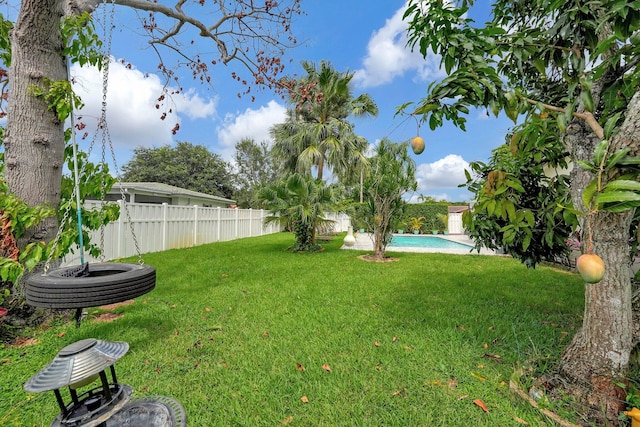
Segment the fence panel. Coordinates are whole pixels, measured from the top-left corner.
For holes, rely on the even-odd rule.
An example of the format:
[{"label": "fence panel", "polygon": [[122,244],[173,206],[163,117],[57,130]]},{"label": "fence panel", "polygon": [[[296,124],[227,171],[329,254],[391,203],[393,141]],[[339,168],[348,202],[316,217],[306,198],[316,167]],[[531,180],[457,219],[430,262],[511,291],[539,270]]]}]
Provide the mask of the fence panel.
[{"label": "fence panel", "polygon": [[[103,231],[95,231],[90,234],[91,241],[103,248],[104,259],[108,260],[136,256],[136,241],[141,254],[177,248],[183,248],[215,242],[275,233],[281,231],[280,225],[274,222],[264,227],[263,222],[269,212],[262,210],[222,208],[207,208],[199,206],[180,206],[164,204],[128,203],[119,200],[120,216],[118,220],[107,225]],[[338,232],[346,231],[351,219],[346,214],[326,213],[326,217],[335,221],[333,231]],[[64,260],[64,264],[78,264],[80,256],[76,247],[75,253],[67,256]],[[98,209],[102,203],[98,201],[87,201],[85,205],[86,209]],[[86,261],[97,262],[86,254]]]}]

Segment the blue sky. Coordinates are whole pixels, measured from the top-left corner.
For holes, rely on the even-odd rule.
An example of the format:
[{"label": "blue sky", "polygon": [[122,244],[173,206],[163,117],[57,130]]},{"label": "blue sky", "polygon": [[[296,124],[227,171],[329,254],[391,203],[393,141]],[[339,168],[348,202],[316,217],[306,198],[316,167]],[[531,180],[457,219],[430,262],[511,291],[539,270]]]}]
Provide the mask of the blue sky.
[{"label": "blue sky", "polygon": [[[212,69],[213,87],[203,85],[187,76],[180,78],[185,93],[172,98],[173,111],[166,121],[160,120],[155,100],[160,93],[162,81],[155,75],[158,60],[140,34],[139,22],[131,10],[118,6],[116,10],[112,55],[131,64],[130,69],[115,61],[110,65],[108,103],[108,123],[119,167],[131,158],[134,148],[139,146],[154,147],[185,141],[205,146],[228,161],[232,160],[235,143],[244,138],[252,138],[257,142],[269,139],[269,127],[284,120],[287,104],[276,94],[267,90],[252,91],[256,98],[252,103],[250,97],[237,98],[240,87],[228,77],[234,69],[241,70],[240,65],[218,66]],[[385,136],[396,142],[406,141],[415,136],[417,131],[416,123],[412,118],[394,117],[397,106],[409,101],[417,101],[425,94],[430,81],[444,77],[437,57],[423,58],[406,47],[406,24],[400,19],[406,3],[402,0],[371,1],[367,0],[302,0],[306,14],[296,18],[293,28],[300,45],[287,52],[286,74],[299,73],[301,60],[329,60],[338,71],[355,71],[353,94],[368,93],[380,107],[377,118],[354,119],[355,131],[373,144]],[[467,132],[462,131],[449,124],[433,132],[424,124],[418,132],[426,141],[426,151],[414,158],[418,166],[419,191],[413,195],[414,201],[420,194],[450,201],[470,200],[470,194],[457,186],[465,181],[463,169],[473,160],[487,161],[492,149],[503,143],[505,135],[512,123],[503,117],[496,119],[487,115],[485,111],[472,111],[468,118]],[[101,77],[93,70],[74,67],[72,73],[78,91],[86,105],[82,113],[90,126],[92,117],[99,116],[101,98]],[[211,51],[209,44],[196,38],[196,48]],[[176,122],[180,123],[180,131],[173,136],[171,129]],[[88,149],[88,141],[80,141],[81,148]],[[472,17],[482,23],[487,16]],[[99,10],[93,15],[99,19],[103,13]]]}]

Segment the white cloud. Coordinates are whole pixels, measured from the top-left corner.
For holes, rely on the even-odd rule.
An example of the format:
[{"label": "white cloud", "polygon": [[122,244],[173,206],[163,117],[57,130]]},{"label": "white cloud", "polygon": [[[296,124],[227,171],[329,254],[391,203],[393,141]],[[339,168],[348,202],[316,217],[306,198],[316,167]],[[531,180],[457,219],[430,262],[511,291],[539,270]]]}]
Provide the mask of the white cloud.
[{"label": "white cloud", "polygon": [[394,13],[392,17],[386,21],[384,26],[372,34],[367,47],[367,54],[363,61],[364,68],[355,71],[354,82],[361,87],[372,87],[381,85],[391,82],[394,78],[404,75],[406,71],[416,71],[416,77],[420,80],[426,80],[445,76],[444,71],[439,68],[440,57],[435,55],[429,50],[429,54],[425,60],[417,50],[413,52],[407,45],[407,22],[403,21],[402,17],[406,9],[406,5]]},{"label": "white cloud", "polygon": [[469,168],[469,163],[460,156],[455,154],[449,154],[443,158],[432,163],[421,164],[417,167],[416,176],[418,183],[418,192],[426,195],[444,189],[454,189],[458,190],[458,185],[466,182],[464,170]]},{"label": "white cloud", "polygon": [[231,114],[227,114],[222,125],[217,128],[218,142],[221,147],[220,153],[222,157],[228,160],[231,159],[235,150],[235,144],[244,138],[251,138],[257,143],[265,141],[271,142],[269,131],[273,125],[284,122],[286,118],[286,108],[272,99],[266,106],[262,106],[256,110],[248,108],[243,113]]},{"label": "white cloud", "polygon": [[[195,119],[215,116],[217,99],[204,100],[193,91],[174,94],[167,98],[160,107],[156,108],[158,97],[162,94],[163,85],[158,76],[151,74],[145,74],[134,68],[128,68],[118,62],[112,61],[109,66],[107,102],[107,123],[114,146],[132,149],[139,146],[158,146],[172,143],[172,128],[181,122],[181,115]],[[77,115],[84,117],[82,122],[86,124],[91,137],[101,113],[102,99],[102,74],[94,67],[81,67],[74,65],[71,71],[75,91],[82,99],[85,105]],[[163,121],[160,114],[167,109],[167,116]]]}]

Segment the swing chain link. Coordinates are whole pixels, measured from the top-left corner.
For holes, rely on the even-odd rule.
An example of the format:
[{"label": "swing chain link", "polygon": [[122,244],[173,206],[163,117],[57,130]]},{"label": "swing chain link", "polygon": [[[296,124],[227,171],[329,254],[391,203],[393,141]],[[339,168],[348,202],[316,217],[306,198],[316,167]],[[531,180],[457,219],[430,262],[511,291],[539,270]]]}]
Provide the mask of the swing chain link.
[{"label": "swing chain link", "polygon": [[[127,203],[126,196],[121,180],[121,176],[106,119],[107,107],[108,77],[109,73],[110,53],[111,51],[115,11],[115,0],[105,0],[105,4],[109,1],[111,5],[111,12],[109,17],[107,17],[107,8],[104,9],[105,31],[108,25],[107,47],[107,53],[103,59],[103,95],[101,116],[102,142],[102,165],[106,164],[106,147],[108,143],[116,177],[118,182],[122,203],[133,240],[139,264],[144,266],[144,261],[142,257],[140,246],[135,233],[134,226]],[[105,226],[101,226],[101,257],[104,258],[104,232]],[[103,193],[102,202],[102,207],[104,207],[105,202]]]},{"label": "swing chain link", "polygon": [[[115,13],[115,0],[104,0],[103,17],[107,42],[106,50],[102,59],[102,96],[101,115],[98,121],[96,131],[91,140],[87,153],[88,159],[97,140],[98,132],[102,129],[102,143],[101,164],[106,166],[106,146],[108,142],[114,166],[114,171],[120,187],[120,191],[126,216],[129,224],[140,266],[144,264],[140,248],[126,201],[126,196],[121,182],[120,175],[113,146],[106,121],[109,66],[112,43],[113,24]],[[50,268],[55,250],[60,242],[65,225],[70,221],[70,213],[74,198],[80,192],[77,185],[73,187],[69,201],[62,218],[43,269],[45,276]],[[100,228],[100,253],[99,260],[103,263],[105,259],[104,250],[104,243],[105,227],[104,223],[105,195],[104,189],[106,185],[104,174],[101,181],[103,190],[101,201],[102,224]],[[77,176],[83,176],[87,162],[83,162]],[[75,129],[72,129],[72,137],[75,145]],[[108,14],[107,4],[112,5]],[[82,209],[78,205],[75,209]]]}]

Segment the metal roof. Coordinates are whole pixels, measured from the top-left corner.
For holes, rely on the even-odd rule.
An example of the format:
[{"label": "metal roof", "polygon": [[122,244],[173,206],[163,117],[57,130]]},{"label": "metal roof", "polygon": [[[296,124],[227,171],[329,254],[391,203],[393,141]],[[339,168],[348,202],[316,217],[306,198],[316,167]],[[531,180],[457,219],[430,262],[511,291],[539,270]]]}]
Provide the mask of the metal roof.
[{"label": "metal roof", "polygon": [[194,191],[162,183],[154,182],[123,182],[119,183],[116,183],[109,192],[109,194],[120,194],[120,186],[126,190],[132,190],[139,193],[150,193],[155,195],[176,196],[180,196],[196,198],[222,202],[230,204],[235,204],[236,200],[229,199],[222,197]]}]

